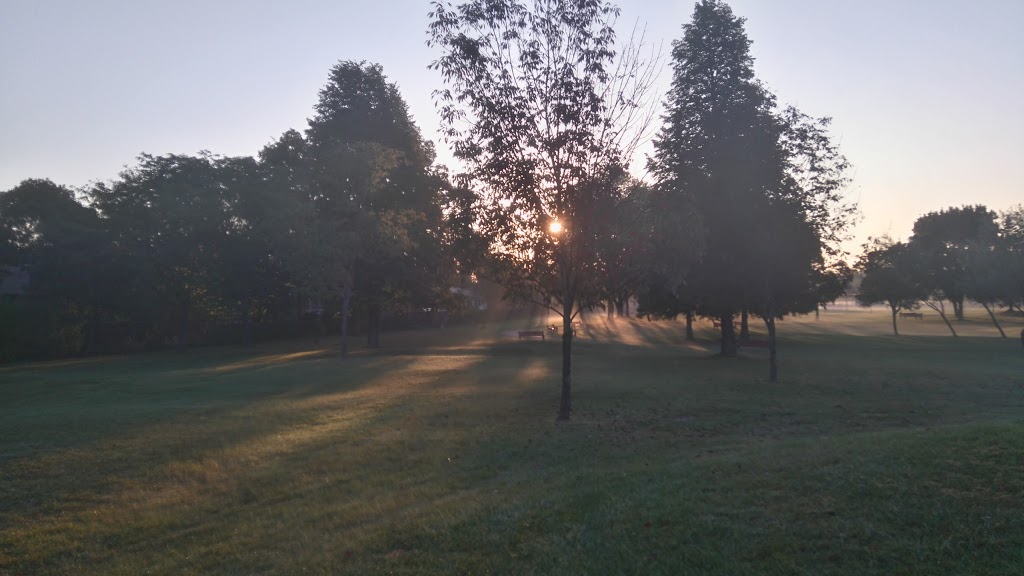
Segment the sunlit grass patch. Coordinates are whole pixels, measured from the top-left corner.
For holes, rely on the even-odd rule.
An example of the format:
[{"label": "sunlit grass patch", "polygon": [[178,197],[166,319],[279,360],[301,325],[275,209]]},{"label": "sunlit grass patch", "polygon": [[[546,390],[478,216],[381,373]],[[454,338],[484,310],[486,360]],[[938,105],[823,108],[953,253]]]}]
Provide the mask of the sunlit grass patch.
[{"label": "sunlit grass patch", "polygon": [[789,321],[780,327],[781,382],[767,383],[763,357],[716,358],[710,332],[702,323],[696,347],[682,345],[683,322],[586,318],[593,331],[576,342],[573,420],[555,424],[560,368],[557,342],[520,342],[499,337],[506,327],[474,328],[430,334],[389,336],[392,348],[339,359],[331,346],[209,350],[183,356],[164,354],[77,365],[23,366],[0,375],[6,401],[0,408],[0,574],[276,574],[282,573],[819,574],[1019,574],[1024,562],[1024,362],[1017,343],[990,338],[852,337],[820,328],[838,319]]}]

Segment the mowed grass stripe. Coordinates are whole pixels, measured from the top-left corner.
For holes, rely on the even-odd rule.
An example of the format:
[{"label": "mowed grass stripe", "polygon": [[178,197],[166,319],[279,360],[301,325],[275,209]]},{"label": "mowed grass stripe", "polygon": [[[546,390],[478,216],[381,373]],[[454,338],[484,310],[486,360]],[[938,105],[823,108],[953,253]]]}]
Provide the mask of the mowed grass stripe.
[{"label": "mowed grass stripe", "polygon": [[391,336],[390,350],[338,360],[324,343],[120,358],[90,363],[9,367],[0,373],[5,402],[0,411],[0,573],[108,574],[459,573],[534,574],[1019,574],[1024,563],[1024,356],[1009,341],[987,338],[849,337],[837,319],[833,332],[787,320],[782,345],[782,382],[769,385],[760,350],[730,361],[708,355],[715,343],[681,344],[681,323],[591,319],[576,348],[574,420],[555,425],[559,372],[557,343],[503,341],[501,327],[452,330],[440,333]]}]

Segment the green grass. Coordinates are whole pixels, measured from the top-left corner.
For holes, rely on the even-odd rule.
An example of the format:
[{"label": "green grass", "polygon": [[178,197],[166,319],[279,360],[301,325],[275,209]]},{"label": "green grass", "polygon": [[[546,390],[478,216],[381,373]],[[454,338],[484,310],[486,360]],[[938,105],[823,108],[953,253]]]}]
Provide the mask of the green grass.
[{"label": "green grass", "polygon": [[[1024,570],[1024,355],[1019,340],[989,337],[996,331],[978,315],[963,324],[968,337],[944,337],[938,318],[904,326],[918,335],[891,337],[884,314],[838,311],[780,324],[780,382],[767,383],[764,350],[753,350],[731,360],[714,357],[710,328],[702,324],[698,345],[685,345],[681,323],[590,318],[575,347],[573,421],[556,425],[559,370],[558,342],[516,342],[506,332],[522,326],[475,327],[389,335],[381,352],[359,351],[347,361],[308,343],[0,367],[0,574],[836,574],[1023,574]],[[1019,335],[1021,322],[1009,321],[1008,332]]]}]

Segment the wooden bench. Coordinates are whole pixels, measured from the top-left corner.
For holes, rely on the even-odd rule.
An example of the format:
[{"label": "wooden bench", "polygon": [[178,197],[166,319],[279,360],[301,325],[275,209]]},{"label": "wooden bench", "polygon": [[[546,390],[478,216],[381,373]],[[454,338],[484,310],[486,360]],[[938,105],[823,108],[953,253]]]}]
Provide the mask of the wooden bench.
[{"label": "wooden bench", "polygon": [[[557,335],[560,331],[560,327],[556,324],[552,324],[547,327],[547,331]],[[577,329],[581,326],[579,322],[572,322],[573,337],[577,334]]]},{"label": "wooden bench", "polygon": [[923,319],[924,314],[919,312],[902,312],[899,314],[900,318],[908,318]]},{"label": "wooden bench", "polygon": [[518,338],[521,340],[525,338],[531,338],[538,337],[543,340],[545,339],[545,335],[544,331],[540,330],[522,330],[518,332]]}]

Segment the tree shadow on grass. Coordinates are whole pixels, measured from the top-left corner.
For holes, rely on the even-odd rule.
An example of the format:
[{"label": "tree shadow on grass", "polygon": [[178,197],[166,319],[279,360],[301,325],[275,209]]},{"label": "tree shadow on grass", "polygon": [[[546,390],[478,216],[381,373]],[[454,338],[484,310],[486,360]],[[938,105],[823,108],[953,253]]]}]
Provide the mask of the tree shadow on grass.
[{"label": "tree shadow on grass", "polygon": [[[933,378],[927,369],[910,365],[887,387],[871,379],[893,368],[873,355],[836,378],[833,357],[813,358],[783,386],[758,386],[750,374],[761,365],[682,355],[673,347],[580,339],[575,367],[573,421],[556,426],[559,354],[552,342],[511,342],[402,354],[392,350],[362,354],[344,361],[324,357],[210,372],[211,362],[194,374],[157,364],[154,375],[135,374],[145,385],[119,373],[121,391],[81,407],[95,420],[121,401],[127,416],[124,426],[83,428],[71,418],[56,441],[4,462],[0,475],[4,496],[0,509],[0,548],[12,551],[0,559],[0,571],[89,573],[188,572],[215,573],[367,571],[389,565],[428,568],[440,558],[479,567],[488,563],[471,554],[477,545],[508,541],[516,553],[545,555],[555,562],[560,549],[581,563],[577,544],[596,545],[578,530],[582,523],[562,498],[588,511],[629,501],[648,513],[680,486],[651,492],[644,470],[664,469],[664,462],[733,456],[779,440],[806,439],[964,421],[995,406],[1018,411],[1024,398],[1013,396],[1011,366],[1003,366],[995,388],[987,391]],[[41,426],[60,426],[66,415],[47,415],[40,403],[23,418],[42,417]],[[632,522],[640,518],[620,510],[607,516],[612,523]],[[645,534],[643,525],[623,536],[629,543]],[[602,538],[615,536],[613,527],[598,528]],[[544,539],[563,543],[547,551]],[[626,480],[604,483],[613,472]],[[798,348],[818,355],[817,345]]]},{"label": "tree shadow on grass", "polygon": [[[3,510],[12,528],[2,538],[21,550],[31,541],[42,554],[39,563],[19,567],[43,569],[65,553],[75,554],[82,566],[116,565],[119,552],[135,550],[159,566],[161,550],[146,550],[148,540],[181,545],[209,568],[222,561],[195,549],[194,533],[225,528],[218,524],[275,508],[288,517],[285,507],[302,502],[301,513],[337,529],[382,525],[381,514],[390,515],[389,506],[414,507],[441,496],[450,488],[443,480],[444,466],[487,433],[464,425],[467,411],[472,422],[497,422],[509,409],[509,396],[526,398],[532,410],[530,390],[549,375],[542,360],[525,365],[511,357],[484,371],[477,366],[482,357],[464,357],[454,364],[449,356],[400,359],[359,386],[339,390],[330,386],[255,399],[247,405],[198,417],[192,414],[138,428],[126,436],[106,438],[76,448],[9,463],[11,496]],[[255,557],[262,548],[273,548],[281,533],[263,528],[242,538]],[[323,518],[315,495],[325,491],[344,500],[336,518]],[[82,471],[73,482],[64,474],[69,468]],[[237,536],[226,529],[220,536],[233,540]]]}]

